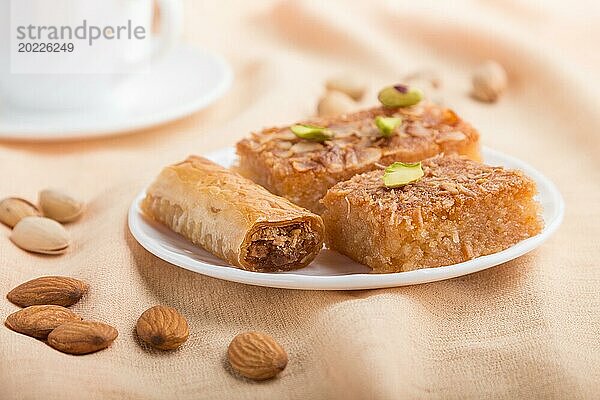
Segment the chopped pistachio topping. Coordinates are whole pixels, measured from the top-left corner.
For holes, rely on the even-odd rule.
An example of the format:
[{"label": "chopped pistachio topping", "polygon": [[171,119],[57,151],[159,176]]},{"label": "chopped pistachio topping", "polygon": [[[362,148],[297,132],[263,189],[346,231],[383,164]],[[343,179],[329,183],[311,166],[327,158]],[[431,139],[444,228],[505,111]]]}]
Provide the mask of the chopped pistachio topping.
[{"label": "chopped pistachio topping", "polygon": [[394,130],[395,129],[402,124],[402,118],[398,117],[389,117],[377,116],[375,119],[375,124],[383,137],[387,137],[391,136]]},{"label": "chopped pistachio topping", "polygon": [[333,138],[333,133],[326,128],[312,125],[302,124],[297,124],[290,127],[291,131],[298,137],[304,139],[318,142],[322,142]]},{"label": "chopped pistachio topping", "polygon": [[422,162],[412,163],[395,162],[386,168],[383,177],[383,181],[386,187],[391,188],[396,188],[419,180],[424,174],[421,163]]},{"label": "chopped pistachio topping", "polygon": [[422,100],[423,96],[422,92],[418,89],[399,84],[400,85],[390,86],[383,89],[379,92],[378,97],[379,101],[386,107],[406,107],[414,105],[418,103]]}]

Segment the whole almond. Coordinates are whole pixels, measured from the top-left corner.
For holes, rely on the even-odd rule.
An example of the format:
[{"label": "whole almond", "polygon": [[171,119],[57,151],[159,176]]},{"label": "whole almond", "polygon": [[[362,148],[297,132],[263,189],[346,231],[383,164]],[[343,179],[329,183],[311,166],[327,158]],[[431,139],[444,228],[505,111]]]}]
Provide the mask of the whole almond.
[{"label": "whole almond", "polygon": [[103,349],[109,347],[118,335],[118,331],[110,325],[98,322],[84,321],[64,323],[55,329],[48,335],[48,344],[52,347],[62,352],[70,354],[86,354],[98,351]]},{"label": "whole almond", "polygon": [[74,221],[80,217],[84,209],[84,204],[66,194],[56,190],[47,189],[39,192],[39,204],[42,211],[45,216],[61,223],[65,223]]},{"label": "whole almond", "polygon": [[6,326],[12,330],[26,335],[41,339],[45,339],[52,330],[65,323],[82,320],[79,316],[70,310],[61,306],[51,305],[36,305],[28,307],[9,315],[5,322]]},{"label": "whole almond", "polygon": [[13,229],[10,238],[16,245],[25,250],[38,253],[56,255],[66,252],[69,242],[69,235],[61,224],[51,219],[40,217],[30,216],[20,220]]},{"label": "whole almond", "polygon": [[25,307],[36,305],[57,305],[67,307],[77,303],[87,291],[89,287],[86,283],[74,278],[59,276],[45,276],[25,282],[11,290],[7,295],[7,299],[18,306]]},{"label": "whole almond", "polygon": [[173,350],[177,348],[186,341],[189,335],[188,325],[184,317],[174,308],[160,305],[147,309],[139,318],[136,325],[136,331],[141,340],[153,347],[162,350]]},{"label": "whole almond", "polygon": [[11,228],[15,226],[22,218],[29,216],[40,216],[41,214],[36,206],[26,200],[19,198],[6,198],[0,201],[0,221]]},{"label": "whole almond", "polygon": [[238,335],[233,339],[228,348],[227,356],[231,366],[236,372],[245,377],[255,380],[264,380],[272,378],[285,369],[288,362],[288,357],[285,351],[272,337],[260,332],[246,332]]},{"label": "whole almond", "polygon": [[317,107],[317,112],[318,116],[323,117],[336,116],[350,112],[356,108],[356,104],[347,94],[337,91],[328,91],[319,100]]}]

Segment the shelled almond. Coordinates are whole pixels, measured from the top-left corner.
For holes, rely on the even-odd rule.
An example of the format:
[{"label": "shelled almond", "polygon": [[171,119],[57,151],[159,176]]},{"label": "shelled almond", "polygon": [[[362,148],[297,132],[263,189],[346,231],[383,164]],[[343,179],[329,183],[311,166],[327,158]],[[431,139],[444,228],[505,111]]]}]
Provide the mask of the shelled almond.
[{"label": "shelled almond", "polygon": [[71,354],[86,354],[103,349],[111,345],[118,335],[118,331],[114,327],[100,322],[82,321],[81,317],[64,306],[74,305],[88,291],[88,285],[77,279],[59,276],[45,276],[28,281],[11,290],[7,295],[8,300],[17,305],[27,307],[9,315],[6,319],[5,324],[11,330],[39,339],[47,339],[50,346],[60,351]]},{"label": "shelled almond", "polygon": [[160,350],[174,350],[183,344],[188,339],[189,331],[187,321],[175,308],[158,305],[147,309],[139,318],[136,325],[136,331],[139,338],[151,346]]},{"label": "shelled almond", "polygon": [[65,353],[79,355],[92,353],[109,347],[118,336],[118,331],[113,327],[105,323],[89,321],[77,321],[63,324],[55,328],[48,336],[48,344],[55,349]]},{"label": "shelled almond", "polygon": [[67,307],[77,303],[88,290],[89,286],[83,281],[73,278],[61,276],[45,276],[28,281],[12,289],[7,295],[7,299],[18,306],[25,307],[36,305],[57,305]]},{"label": "shelled almond", "polygon": [[53,305],[35,305],[20,310],[8,316],[5,322],[6,326],[12,330],[26,335],[41,339],[45,339],[55,328],[65,323],[81,320],[81,317],[65,307]]},{"label": "shelled almond", "polygon": [[263,380],[270,379],[274,377],[286,368],[288,361],[288,357],[285,351],[272,337],[260,332],[246,332],[238,335],[233,339],[228,348],[227,357],[230,365],[237,373],[247,378],[254,380]]}]

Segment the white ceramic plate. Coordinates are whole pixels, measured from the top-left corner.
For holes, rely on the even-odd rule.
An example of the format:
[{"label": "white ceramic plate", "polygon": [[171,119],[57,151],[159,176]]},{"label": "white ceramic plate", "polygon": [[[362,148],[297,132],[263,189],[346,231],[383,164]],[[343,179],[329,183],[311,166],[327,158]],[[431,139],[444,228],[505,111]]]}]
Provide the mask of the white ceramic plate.
[{"label": "white ceramic plate", "polygon": [[16,140],[54,140],[77,139],[125,133],[166,123],[188,115],[205,107],[219,98],[230,87],[232,80],[231,68],[221,57],[202,50],[180,45],[154,66],[150,72],[136,75],[120,87],[111,106],[106,108],[66,112],[48,112],[12,109],[7,105],[0,107],[0,138]]},{"label": "white ceramic plate", "polygon": [[[241,270],[233,267],[200,248],[193,245],[185,239],[167,228],[144,217],[139,207],[140,202],[144,196],[144,192],[139,194],[131,206],[128,219],[131,232],[138,242],[151,253],[170,263],[208,276],[246,284],[281,288],[323,290],[349,290],[383,288],[431,282],[457,277],[486,269],[516,258],[534,249],[550,236],[561,224],[564,212],[564,201],[553,183],[532,167],[521,161],[488,148],[483,148],[484,161],[491,165],[498,165],[521,170],[536,181],[539,192],[538,198],[543,207],[544,230],[538,235],[523,241],[499,253],[448,266],[397,273],[383,274],[370,274],[367,267],[333,251],[324,249],[310,265],[302,269],[289,272],[271,273],[260,273]],[[223,166],[231,166],[235,157],[233,148],[227,148],[206,156]]]}]

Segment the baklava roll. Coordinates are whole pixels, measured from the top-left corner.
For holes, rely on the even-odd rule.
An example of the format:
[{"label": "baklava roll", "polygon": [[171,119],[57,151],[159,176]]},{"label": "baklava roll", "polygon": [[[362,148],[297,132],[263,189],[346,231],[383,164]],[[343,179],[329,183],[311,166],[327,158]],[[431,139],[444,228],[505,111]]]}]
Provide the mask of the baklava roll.
[{"label": "baklava roll", "polygon": [[325,227],[321,218],[281,197],[272,194],[262,187],[219,165],[202,157],[191,156],[184,161],[165,168],[147,191],[142,207],[145,214],[217,256],[242,269],[262,272],[283,271],[301,268],[310,263],[322,248]]}]

